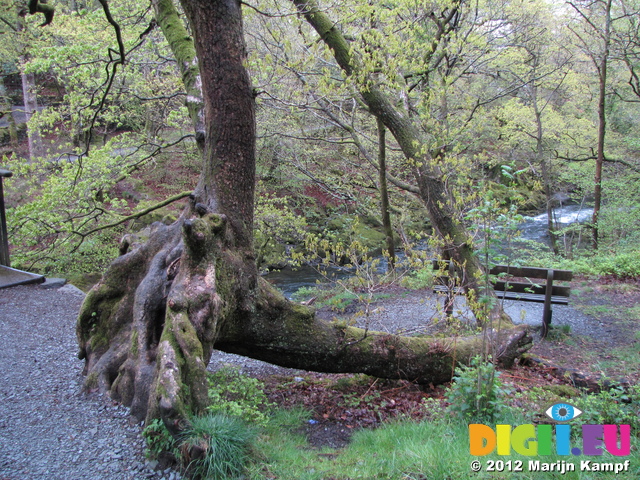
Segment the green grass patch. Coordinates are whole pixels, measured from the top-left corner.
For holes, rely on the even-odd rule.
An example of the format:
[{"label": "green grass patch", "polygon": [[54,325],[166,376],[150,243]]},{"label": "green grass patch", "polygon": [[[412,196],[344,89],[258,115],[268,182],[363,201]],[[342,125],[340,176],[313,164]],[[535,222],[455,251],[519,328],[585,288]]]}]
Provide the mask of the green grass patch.
[{"label": "green grass patch", "polygon": [[193,459],[183,457],[183,461],[187,464],[187,470],[194,478],[212,480],[227,480],[240,477],[251,458],[251,452],[256,432],[238,418],[215,414],[191,418],[191,424],[183,434],[181,440],[181,450],[186,453],[195,451],[199,454]]},{"label": "green grass patch", "polygon": [[327,307],[336,312],[343,312],[349,307],[355,304],[360,303],[372,302],[392,297],[390,294],[380,293],[370,294],[366,292],[360,293],[359,289],[348,290],[342,287],[338,286],[330,288],[321,286],[317,287],[303,287],[294,293],[293,299],[297,301],[309,300],[311,298],[316,298],[314,306],[318,308]]},{"label": "green grass patch", "polygon": [[594,361],[596,368],[598,368],[606,375],[612,376],[615,379],[628,377],[640,370],[640,363],[638,359],[640,356],[640,344],[632,344],[625,346],[612,349],[608,352],[605,358],[599,358]]},{"label": "green grass patch", "polygon": [[[349,445],[342,450],[314,449],[307,444],[302,423],[309,418],[304,411],[281,412],[274,417],[274,421],[261,438],[258,447],[262,460],[255,463],[249,473],[248,478],[259,480],[274,478],[281,480],[352,480],[359,479],[402,480],[407,479],[452,480],[514,478],[530,480],[549,479],[594,480],[628,478],[637,478],[640,473],[640,457],[637,446],[637,437],[632,437],[632,454],[627,457],[614,457],[606,453],[600,457],[578,456],[522,456],[514,452],[509,456],[490,455],[479,457],[470,456],[468,425],[452,417],[435,419],[427,422],[399,421],[386,424],[375,430],[362,430],[355,433]],[[617,475],[612,472],[598,472],[580,471],[580,462],[585,460],[619,463],[630,460],[631,469],[625,474]],[[550,464],[556,463],[575,464],[576,471],[558,472],[529,471],[537,465],[529,461]],[[497,423],[505,423],[513,425],[532,423],[530,419],[506,414]],[[482,465],[482,471],[475,473],[471,471],[471,464],[475,459]],[[572,442],[581,444],[579,437]],[[493,472],[486,471],[493,464]],[[513,471],[520,466],[521,471]]]},{"label": "green grass patch", "polygon": [[609,316],[614,315],[616,311],[612,306],[608,305],[593,305],[587,306],[581,305],[583,306],[577,306],[584,314],[596,317]]},{"label": "green grass patch", "polygon": [[[640,319],[640,306],[635,306],[627,309],[626,313],[626,317],[631,320],[636,320]],[[640,337],[636,336],[636,340]]]}]

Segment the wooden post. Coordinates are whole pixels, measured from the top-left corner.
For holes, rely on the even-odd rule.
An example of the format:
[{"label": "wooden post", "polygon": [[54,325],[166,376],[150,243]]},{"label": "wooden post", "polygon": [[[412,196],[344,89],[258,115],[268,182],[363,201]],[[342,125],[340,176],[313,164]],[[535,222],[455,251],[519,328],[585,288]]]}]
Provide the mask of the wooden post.
[{"label": "wooden post", "polygon": [[0,169],[0,265],[10,267],[9,249],[5,210],[3,188],[3,176],[8,178],[12,176],[12,172],[4,169]]},{"label": "wooden post", "polygon": [[547,280],[546,285],[544,305],[543,316],[543,321],[542,338],[546,337],[549,331],[550,327],[552,314],[551,306],[552,292],[553,288],[554,270],[550,268],[547,273]]}]

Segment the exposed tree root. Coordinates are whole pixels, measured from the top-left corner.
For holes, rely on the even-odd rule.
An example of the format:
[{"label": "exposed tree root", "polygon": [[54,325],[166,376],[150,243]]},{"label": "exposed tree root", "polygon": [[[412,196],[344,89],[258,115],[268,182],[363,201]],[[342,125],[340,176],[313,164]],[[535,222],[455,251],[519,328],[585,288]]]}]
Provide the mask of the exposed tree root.
[{"label": "exposed tree root", "polygon": [[194,217],[168,226],[155,223],[148,242],[138,245],[117,259],[86,298],[80,313],[77,328],[81,358],[85,359],[86,387],[112,393],[112,397],[130,406],[135,419],[162,418],[175,434],[184,427],[188,412],[197,413],[207,406],[206,368],[214,348],[263,360],[283,366],[326,372],[359,372],[386,378],[401,378],[423,383],[440,383],[450,380],[457,362],[465,363],[484,350],[495,355],[499,362],[509,365],[532,345],[526,327],[511,327],[500,332],[490,331],[485,337],[446,338],[406,337],[371,331],[319,320],[312,309],[289,301],[257,275],[252,255],[229,247],[229,234],[225,217],[207,212],[205,208],[193,208]]}]

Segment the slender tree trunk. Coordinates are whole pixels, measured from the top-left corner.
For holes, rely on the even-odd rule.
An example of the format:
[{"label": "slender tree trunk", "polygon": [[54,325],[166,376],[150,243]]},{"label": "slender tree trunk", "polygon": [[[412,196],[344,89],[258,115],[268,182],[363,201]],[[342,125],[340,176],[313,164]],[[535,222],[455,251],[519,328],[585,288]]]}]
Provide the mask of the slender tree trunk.
[{"label": "slender tree trunk", "polygon": [[42,140],[39,131],[30,124],[30,121],[34,113],[36,113],[38,108],[36,93],[37,89],[35,79],[35,74],[22,72],[21,75],[23,95],[24,111],[26,119],[28,138],[29,155],[32,159],[42,155]]},{"label": "slender tree trunk", "polygon": [[551,187],[550,172],[549,173],[550,163],[544,157],[543,140],[544,130],[543,132],[542,113],[538,107],[537,86],[533,84],[532,89],[532,101],[534,109],[536,124],[536,157],[537,161],[541,166],[543,181],[543,186],[546,200],[547,228],[549,235],[551,247],[555,255],[559,254],[557,243],[557,236],[555,232],[555,222],[553,216],[553,203]]},{"label": "slender tree trunk", "polygon": [[606,90],[608,61],[611,37],[611,10],[612,0],[607,0],[605,8],[605,31],[603,32],[604,48],[598,69],[599,77],[598,117],[597,154],[594,179],[594,201],[592,243],[594,250],[597,250],[599,246],[599,220],[602,198],[602,169],[604,161],[604,153],[606,130]]},{"label": "slender tree trunk", "polygon": [[387,179],[386,175],[387,171],[386,162],[386,137],[385,133],[386,129],[383,122],[378,117],[377,121],[378,135],[378,151],[380,195],[381,201],[381,209],[383,228],[385,235],[388,258],[388,271],[395,269],[395,247],[393,235],[393,230],[390,215],[390,208],[387,185]]}]

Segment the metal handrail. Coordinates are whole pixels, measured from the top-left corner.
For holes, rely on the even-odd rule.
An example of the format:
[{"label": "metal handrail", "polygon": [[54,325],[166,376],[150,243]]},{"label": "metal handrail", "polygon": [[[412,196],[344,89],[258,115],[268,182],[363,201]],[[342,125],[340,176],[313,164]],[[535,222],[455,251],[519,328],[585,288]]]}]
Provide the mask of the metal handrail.
[{"label": "metal handrail", "polygon": [[0,265],[10,267],[9,247],[8,238],[5,209],[3,187],[3,178],[8,178],[13,175],[11,171],[0,168]]}]

